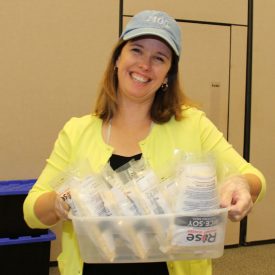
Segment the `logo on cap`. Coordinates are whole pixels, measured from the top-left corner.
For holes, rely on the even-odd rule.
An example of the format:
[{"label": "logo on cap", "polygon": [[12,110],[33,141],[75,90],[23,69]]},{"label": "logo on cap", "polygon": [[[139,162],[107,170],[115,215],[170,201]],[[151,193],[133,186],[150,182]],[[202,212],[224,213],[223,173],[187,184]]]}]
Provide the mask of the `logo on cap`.
[{"label": "logo on cap", "polygon": [[161,27],[165,27],[167,28],[171,27],[169,25],[169,21],[163,17],[156,16],[150,15],[145,19],[146,22],[150,22],[159,24]]}]

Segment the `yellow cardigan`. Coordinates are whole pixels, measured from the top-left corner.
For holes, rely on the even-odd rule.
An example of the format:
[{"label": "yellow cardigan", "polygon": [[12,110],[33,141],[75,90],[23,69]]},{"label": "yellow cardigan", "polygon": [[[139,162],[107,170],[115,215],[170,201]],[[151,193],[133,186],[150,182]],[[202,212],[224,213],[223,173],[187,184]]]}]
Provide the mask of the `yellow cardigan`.
[{"label": "yellow cardigan", "polygon": [[[163,125],[154,124],[150,133],[146,138],[139,143],[140,145],[143,157],[147,160],[153,169],[158,173],[163,169],[160,169],[170,161],[175,148],[180,149],[186,152],[213,152],[219,164],[225,163],[235,167],[241,174],[248,173],[256,174],[260,179],[262,184],[262,188],[258,200],[262,198],[265,192],[265,180],[261,172],[245,161],[232,147],[225,139],[222,134],[206,117],[204,113],[194,108],[183,108],[184,119],[180,122],[173,119]],[[36,200],[41,194],[52,190],[49,183],[57,174],[64,170],[70,165],[84,159],[88,159],[94,171],[99,172],[103,166],[107,163],[112,153],[113,148],[104,142],[102,136],[102,120],[93,115],[87,115],[79,118],[73,118],[68,121],[60,132],[52,152],[43,171],[35,184],[29,193],[24,203],[24,216],[28,225],[33,228],[45,228],[49,227],[40,222],[37,218],[34,212],[34,205]],[[73,275],[82,274],[83,263],[81,259],[75,233],[71,221],[63,221],[62,238],[62,251],[58,258],[59,269],[62,275]],[[167,264],[170,275],[211,275],[212,271],[211,260],[201,260],[168,262]]]}]

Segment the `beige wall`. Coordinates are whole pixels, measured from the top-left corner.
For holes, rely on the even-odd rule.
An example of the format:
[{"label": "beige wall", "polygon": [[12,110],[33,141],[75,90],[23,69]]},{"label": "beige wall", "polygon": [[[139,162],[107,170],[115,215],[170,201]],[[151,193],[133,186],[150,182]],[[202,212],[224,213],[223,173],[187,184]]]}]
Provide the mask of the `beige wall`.
[{"label": "beige wall", "polygon": [[0,168],[0,180],[23,179],[36,178],[45,164],[45,160],[50,152],[58,132],[66,121],[73,116],[79,116],[90,112],[96,96],[96,90],[111,50],[111,45],[118,39],[119,25],[119,0],[108,0],[108,7],[103,7],[101,0],[85,1],[64,0],[56,1],[32,0],[14,0],[10,1],[0,1],[0,110]]},{"label": "beige wall", "polygon": [[274,20],[275,0],[264,0],[266,1],[254,0],[254,6],[255,10],[254,15],[253,71],[252,92],[252,114],[251,137],[251,162],[261,169],[267,180],[267,196],[255,209],[248,219],[248,233],[247,235],[248,241],[253,241],[275,239],[274,203],[275,193],[275,101],[275,83],[274,79],[275,73],[275,24]]}]

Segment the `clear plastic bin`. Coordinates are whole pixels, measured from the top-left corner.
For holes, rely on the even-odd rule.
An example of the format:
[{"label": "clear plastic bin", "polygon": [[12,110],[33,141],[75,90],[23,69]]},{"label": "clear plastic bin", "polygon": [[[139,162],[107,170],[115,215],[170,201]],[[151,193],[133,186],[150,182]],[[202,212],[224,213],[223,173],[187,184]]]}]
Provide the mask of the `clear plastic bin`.
[{"label": "clear plastic bin", "polygon": [[224,249],[224,243],[225,229],[227,218],[227,208],[215,210],[174,214],[140,216],[128,217],[130,216],[90,217],[83,217],[69,216],[72,220],[77,237],[79,245],[81,256],[84,262],[89,263],[113,263],[148,262],[154,262],[176,260],[184,260],[208,258],[217,258],[223,255]]}]

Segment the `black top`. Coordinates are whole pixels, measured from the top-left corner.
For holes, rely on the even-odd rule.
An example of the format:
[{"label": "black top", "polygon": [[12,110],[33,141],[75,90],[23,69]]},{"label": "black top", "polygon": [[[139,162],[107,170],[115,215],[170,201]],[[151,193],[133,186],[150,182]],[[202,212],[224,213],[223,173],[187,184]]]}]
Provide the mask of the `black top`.
[{"label": "black top", "polygon": [[109,160],[111,166],[113,170],[115,170],[122,166],[128,162],[133,159],[135,160],[139,160],[141,158],[142,154],[141,153],[133,156],[129,156],[129,157],[113,154],[112,155]]},{"label": "black top", "polygon": [[[82,275],[114,275],[112,274],[124,275],[169,275],[166,263],[164,262],[158,262],[156,263],[128,263],[120,264],[122,263],[106,264],[90,264],[84,263],[83,271]],[[114,154],[110,157],[109,161],[111,166],[113,170],[117,169],[128,162],[133,159],[138,160],[141,158],[142,154],[141,153],[136,155],[128,157],[118,155]]]}]

